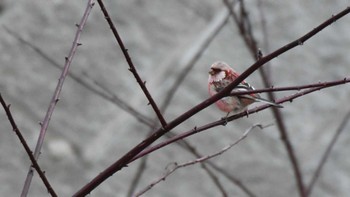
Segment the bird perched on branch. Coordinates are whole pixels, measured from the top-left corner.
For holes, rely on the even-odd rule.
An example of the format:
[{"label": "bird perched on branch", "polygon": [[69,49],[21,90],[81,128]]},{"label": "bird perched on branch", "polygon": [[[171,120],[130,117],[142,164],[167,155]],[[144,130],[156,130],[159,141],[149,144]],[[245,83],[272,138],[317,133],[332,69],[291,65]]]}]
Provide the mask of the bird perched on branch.
[{"label": "bird perched on branch", "polygon": [[[212,64],[209,71],[208,88],[209,94],[212,96],[219,92],[235,80],[239,75],[236,71],[231,68],[228,64],[224,62],[219,61]],[[266,100],[260,97],[259,93],[253,93],[251,94],[240,95],[234,96],[228,96],[224,97],[216,102],[217,107],[221,110],[228,113],[227,114],[226,118],[231,112],[235,114],[241,112],[247,108],[247,106],[255,102],[263,102],[279,108],[284,107],[273,102]],[[242,81],[239,85],[232,90],[232,92],[242,91],[255,90],[248,82]]]}]

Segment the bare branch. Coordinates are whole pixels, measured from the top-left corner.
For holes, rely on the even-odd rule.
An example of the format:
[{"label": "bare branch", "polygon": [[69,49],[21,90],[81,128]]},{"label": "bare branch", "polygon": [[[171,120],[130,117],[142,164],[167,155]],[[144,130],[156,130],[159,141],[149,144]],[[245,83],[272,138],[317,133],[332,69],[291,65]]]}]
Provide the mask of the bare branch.
[{"label": "bare branch", "polygon": [[311,84],[296,86],[278,87],[265,88],[253,90],[245,91],[232,91],[230,95],[228,96],[234,96],[250,94],[266,92],[273,92],[288,91],[295,90],[299,91],[303,89],[307,89],[311,88],[327,86],[332,86],[333,84],[338,85],[343,83],[347,83],[347,81],[348,79],[345,80],[344,79],[340,80],[327,82],[320,82]]},{"label": "bare branch", "polygon": [[167,124],[164,118],[159,109],[145,85],[145,81],[142,80],[138,74],[136,69],[128,53],[128,51],[125,47],[121,38],[116,28],[116,27],[110,17],[102,1],[103,0],[97,0],[104,15],[121,49],[125,57],[127,62],[129,65],[129,69],[133,74],[149,102],[156,114],[163,127],[167,125]]},{"label": "bare branch", "polygon": [[47,179],[44,173],[41,169],[33,155],[25,139],[22,134],[18,128],[10,111],[10,105],[7,105],[4,100],[1,94],[0,95],[0,101],[6,113],[10,123],[12,127],[14,132],[15,132],[24,148],[32,163],[33,168],[37,171],[40,177],[48,191],[51,195],[53,197],[57,197],[57,195]]},{"label": "bare branch", "polygon": [[[294,171],[297,184],[299,190],[300,196],[306,196],[305,192],[305,188],[302,175],[297,158],[294,152],[293,147],[289,138],[288,134],[287,129],[284,122],[282,113],[276,108],[271,108],[272,112],[276,119],[277,125],[279,129],[282,141],[285,146]],[[258,49],[257,43],[252,32],[250,19],[249,18],[243,0],[240,1],[240,8],[241,16],[239,19],[237,16],[230,5],[229,6],[228,0],[223,0],[229,10],[240,31],[241,36],[245,42],[251,54],[255,59],[259,61],[260,57],[256,56]],[[321,25],[315,29],[293,43],[290,43],[290,45],[301,45],[315,33],[317,33],[325,27]],[[266,73],[264,68],[261,68],[259,71],[262,77],[265,87],[271,86],[271,82],[270,79]],[[274,92],[268,92],[268,96],[269,100],[275,100]],[[327,21],[332,24],[336,19],[330,19]],[[348,12],[349,7],[342,12],[344,13]],[[286,45],[287,48],[291,46]]]},{"label": "bare branch", "polygon": [[[39,156],[43,143],[48,126],[52,115],[58,100],[59,100],[59,96],[65,79],[69,70],[72,61],[78,46],[79,46],[79,42],[81,34],[81,33],[93,6],[94,5],[93,0],[89,0],[87,4],[87,6],[83,16],[78,26],[77,30],[71,49],[67,58],[66,59],[65,64],[57,85],[49,106],[47,112],[43,121],[42,122],[40,133],[38,139],[34,153],[34,158],[37,160]],[[22,192],[22,196],[27,196],[32,178],[33,176],[33,171],[31,166],[30,168],[27,175],[27,176]]]},{"label": "bare branch", "polygon": [[[174,168],[165,173],[165,175],[164,175],[155,181],[153,182],[134,196],[134,197],[138,197],[142,195],[149,190],[162,181],[163,181],[169,176],[177,170],[185,167],[199,163],[201,163],[205,162],[210,159],[218,156],[224,153],[240,142],[244,139],[246,138],[250,131],[252,131],[254,128],[259,127],[260,129],[264,129],[262,128],[266,127],[259,124],[255,124],[257,125],[254,125],[245,131],[239,139],[229,145],[225,147],[221,150],[213,154],[202,157],[191,161],[180,164],[177,164],[177,162],[174,162]],[[226,196],[227,196],[227,194],[223,195]]]},{"label": "bare branch", "polygon": [[[74,194],[74,196],[84,196],[91,192],[95,188],[99,185],[105,180],[124,167],[138,154],[147,147],[166,133],[175,127],[191,117],[195,114],[227,95],[242,81],[260,67],[271,60],[306,41],[319,32],[337,20],[344,16],[350,12],[350,6],[348,8],[333,16],[303,36],[296,40],[280,48],[266,56],[263,57],[256,62],[244,72],[234,81],[217,94],[205,100],[191,109],[176,118],[165,126],[159,129],[146,139],[144,140],[129,151],[119,159],[103,171],[97,176],[87,184]],[[322,88],[315,88],[314,92],[315,91]]]},{"label": "bare branch", "polygon": [[[174,142],[187,137],[211,128],[217,126],[221,125],[225,125],[228,123],[227,122],[235,120],[243,117],[247,115],[248,114],[256,113],[272,106],[268,105],[270,104],[265,104],[258,107],[249,110],[245,112],[239,113],[226,118],[227,119],[221,119],[217,121],[198,127],[196,127],[189,131],[184,132],[156,145],[150,147],[146,149],[140,153],[131,160],[130,159],[130,163],[137,159],[146,155],[152,152],[170,144]],[[350,78],[346,80],[337,81],[339,82],[326,86],[311,88],[292,95],[276,101],[277,105],[286,102],[290,102],[297,98],[316,91],[341,84],[350,82]]]}]

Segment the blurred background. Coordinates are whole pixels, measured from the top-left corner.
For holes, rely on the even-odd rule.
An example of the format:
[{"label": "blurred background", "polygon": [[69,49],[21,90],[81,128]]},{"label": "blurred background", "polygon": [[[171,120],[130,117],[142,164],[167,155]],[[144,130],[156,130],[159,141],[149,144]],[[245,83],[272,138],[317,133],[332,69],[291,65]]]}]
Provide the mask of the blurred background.
[{"label": "blurred background", "polygon": [[[83,31],[79,47],[70,69],[72,76],[67,78],[48,130],[39,163],[59,196],[70,196],[146,137],[152,129],[131,114],[120,101],[114,103],[102,96],[113,98],[113,93],[123,102],[131,106],[149,122],[155,119],[154,113],[132,74],[128,70],[128,65],[107,24],[98,5],[96,3]],[[144,1],[140,0],[118,1],[105,0],[105,5],[110,13],[140,75],[156,102],[161,106],[170,90],[174,95],[164,114],[165,120],[170,121],[208,97],[207,88],[208,68],[214,61],[221,60],[228,63],[241,73],[255,62],[243,41],[236,25],[230,17],[223,1],[199,0]],[[30,146],[34,149],[40,129],[39,123],[43,120],[61,71],[54,63],[62,67],[70,49],[79,22],[86,7],[86,1],[40,0],[33,1],[19,0],[1,0],[0,51],[0,92],[11,108],[14,118]],[[313,93],[285,104],[281,111],[302,172],[304,183],[308,185],[326,148],[337,129],[350,109],[348,104],[350,93],[349,85],[343,85]],[[211,161],[227,173],[237,178],[257,196],[299,196],[290,161],[276,126],[276,124],[263,130],[255,129],[242,143]],[[345,16],[302,45],[293,49],[273,60],[269,66],[269,74],[274,86],[289,86],[337,80],[350,76],[350,58],[348,54],[350,43],[350,16]],[[298,38],[349,5],[348,0],[330,1],[296,1],[250,0],[245,2],[254,34],[262,51],[266,54]],[[30,161],[7,119],[5,112],[0,109],[0,193],[4,196],[19,196],[26,176]],[[347,196],[350,192],[349,123],[337,141],[310,196]],[[221,192],[198,164],[177,171],[143,196],[222,196]],[[265,124],[276,123],[270,109],[260,112],[198,134],[186,139],[203,155],[212,154],[238,139],[246,129],[257,123]],[[135,191],[140,190],[164,174],[169,163],[175,162],[182,163],[196,158],[175,143],[151,154],[146,163],[146,169]],[[90,196],[127,196],[140,161],[136,161],[111,177],[92,192]],[[174,129],[174,133],[180,133],[219,119],[226,115],[212,105]],[[221,174],[214,171],[229,196],[249,196],[229,181]],[[36,172],[28,196],[49,196]],[[264,88],[259,73],[255,72],[246,80],[258,88]],[[175,91],[173,87],[188,65],[192,66]],[[276,94],[278,98],[295,93],[291,91]],[[217,34],[209,43],[209,40],[216,30]],[[268,34],[264,38],[264,27]]]}]

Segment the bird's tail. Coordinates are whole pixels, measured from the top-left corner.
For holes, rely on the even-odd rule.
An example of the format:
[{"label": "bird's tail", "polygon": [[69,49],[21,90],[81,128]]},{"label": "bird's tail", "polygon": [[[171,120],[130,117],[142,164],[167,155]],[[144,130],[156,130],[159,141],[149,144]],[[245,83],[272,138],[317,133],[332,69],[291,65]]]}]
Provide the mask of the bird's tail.
[{"label": "bird's tail", "polygon": [[239,97],[241,97],[254,100],[255,101],[263,102],[264,103],[269,104],[278,108],[283,108],[283,106],[279,104],[273,102],[259,97],[255,97],[248,95],[242,95]]},{"label": "bird's tail", "polygon": [[273,102],[262,98],[255,98],[255,100],[265,103],[266,103],[279,108],[283,108],[283,106],[279,104]]}]

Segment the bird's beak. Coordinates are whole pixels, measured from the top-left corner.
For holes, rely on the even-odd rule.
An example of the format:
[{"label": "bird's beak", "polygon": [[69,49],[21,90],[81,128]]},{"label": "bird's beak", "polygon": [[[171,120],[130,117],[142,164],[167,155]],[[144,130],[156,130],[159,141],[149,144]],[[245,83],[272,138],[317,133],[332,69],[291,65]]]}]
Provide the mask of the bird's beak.
[{"label": "bird's beak", "polygon": [[210,75],[214,75],[215,73],[216,72],[212,69],[208,72]]}]

